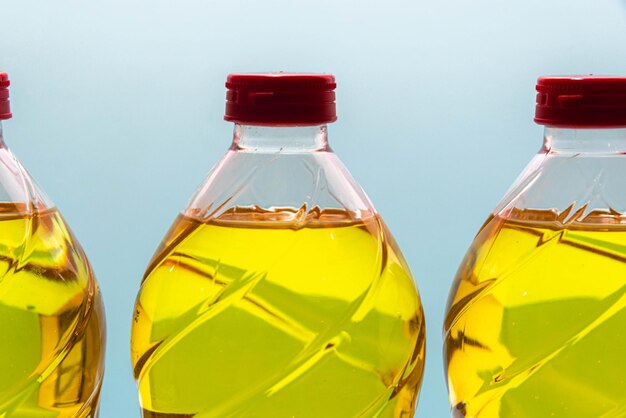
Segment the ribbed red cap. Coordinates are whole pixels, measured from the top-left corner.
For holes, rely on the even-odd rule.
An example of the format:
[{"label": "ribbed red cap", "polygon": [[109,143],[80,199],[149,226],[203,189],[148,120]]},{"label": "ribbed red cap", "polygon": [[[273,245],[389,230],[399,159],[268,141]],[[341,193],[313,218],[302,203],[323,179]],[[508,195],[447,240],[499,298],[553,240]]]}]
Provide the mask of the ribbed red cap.
[{"label": "ribbed red cap", "polygon": [[0,72],[0,120],[11,119],[12,115],[10,108],[9,93],[9,89],[10,83],[9,79],[8,74],[4,72]]},{"label": "ribbed red cap", "polygon": [[234,74],[228,75],[227,82],[226,109],[224,119],[228,121],[258,125],[294,126],[301,125],[315,125],[333,122],[336,120],[335,93],[336,83],[333,75],[324,74],[280,73]]},{"label": "ribbed red cap", "polygon": [[539,124],[548,126],[574,128],[609,128],[626,127],[626,77],[587,75],[589,76],[573,76],[539,77],[536,88],[538,92],[535,116],[534,120]]}]

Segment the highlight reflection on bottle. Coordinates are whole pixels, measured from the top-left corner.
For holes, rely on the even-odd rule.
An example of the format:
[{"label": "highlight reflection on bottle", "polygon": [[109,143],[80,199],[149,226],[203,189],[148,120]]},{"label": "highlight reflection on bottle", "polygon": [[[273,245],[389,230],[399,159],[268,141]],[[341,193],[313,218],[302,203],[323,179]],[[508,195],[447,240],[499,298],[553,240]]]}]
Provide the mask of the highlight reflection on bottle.
[{"label": "highlight reflection on bottle", "polygon": [[[138,296],[132,330],[132,356],[144,417],[375,417],[412,417],[422,377],[424,356],[424,322],[421,304],[411,274],[396,244],[366,196],[328,147],[325,123],[335,121],[333,76],[298,74],[230,75],[226,118],[236,122],[233,146],[202,184],[186,210],[177,219],[149,265]],[[276,92],[268,99],[246,102],[258,92]]]}]

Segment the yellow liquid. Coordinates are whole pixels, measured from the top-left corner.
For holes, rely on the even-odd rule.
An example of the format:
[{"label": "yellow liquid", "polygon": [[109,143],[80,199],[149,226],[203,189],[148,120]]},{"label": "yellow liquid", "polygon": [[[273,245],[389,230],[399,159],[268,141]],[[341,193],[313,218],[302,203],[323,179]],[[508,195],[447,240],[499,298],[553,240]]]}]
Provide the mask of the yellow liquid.
[{"label": "yellow liquid", "polygon": [[508,220],[496,217],[489,220],[477,236],[459,270],[449,303],[445,328],[448,383],[453,417],[506,418],[626,418],[626,225],[624,219],[613,213],[596,211],[579,222],[565,222],[568,212],[560,215],[550,211],[514,210]]},{"label": "yellow liquid", "polygon": [[347,212],[325,211],[302,226],[284,219],[294,216],[291,212],[253,212],[231,212],[205,223],[183,216],[176,221],[146,273],[137,301],[132,331],[132,357],[144,418],[168,418],[249,417],[288,418],[412,417],[423,371],[424,353],[424,327],[422,307],[410,273],[398,249],[378,217],[372,215],[364,221],[350,221]]},{"label": "yellow liquid", "polygon": [[77,418],[97,417],[98,400],[103,371],[104,317],[100,295],[90,267],[83,253],[57,211],[52,210],[26,215],[24,205],[0,204],[0,418]]}]

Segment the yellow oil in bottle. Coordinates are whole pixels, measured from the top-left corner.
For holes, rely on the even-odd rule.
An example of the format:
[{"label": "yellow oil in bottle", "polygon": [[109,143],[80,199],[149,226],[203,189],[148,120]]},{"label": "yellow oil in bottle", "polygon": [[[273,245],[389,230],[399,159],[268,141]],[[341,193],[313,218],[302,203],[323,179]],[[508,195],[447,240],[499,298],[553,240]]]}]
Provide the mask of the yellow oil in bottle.
[{"label": "yellow oil in bottle", "polygon": [[567,221],[578,217],[580,213],[527,210],[513,210],[507,218],[492,217],[478,234],[459,271],[451,294],[445,328],[448,383],[454,417],[493,418],[626,418],[626,224],[623,217],[611,211],[595,211],[578,221]]},{"label": "yellow oil in bottle", "polygon": [[0,418],[86,418],[97,417],[98,400],[103,370],[104,316],[99,291],[86,258],[56,209],[40,211],[22,205],[2,203],[0,207]]},{"label": "yellow oil in bottle", "polygon": [[144,278],[137,301],[132,331],[132,357],[144,418],[281,417],[349,418],[354,417],[412,417],[423,371],[424,353],[424,324],[421,304],[409,271],[396,245],[377,216],[371,215],[362,220],[350,220],[351,214],[341,211],[319,211],[304,222],[288,221],[299,215],[290,210],[268,211],[239,209],[229,211],[218,218],[203,222],[188,216],[179,217],[156,254]]}]

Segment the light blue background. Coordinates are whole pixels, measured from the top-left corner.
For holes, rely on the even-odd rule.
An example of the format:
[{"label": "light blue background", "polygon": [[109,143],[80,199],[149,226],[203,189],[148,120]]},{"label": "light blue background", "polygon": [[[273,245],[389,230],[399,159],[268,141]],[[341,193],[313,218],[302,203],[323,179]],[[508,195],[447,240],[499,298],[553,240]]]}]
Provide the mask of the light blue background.
[{"label": "light blue background", "polygon": [[0,70],[11,72],[14,119],[4,124],[7,142],[57,204],[86,249],[101,283],[108,316],[107,370],[102,398],[102,418],[122,418],[139,416],[129,357],[128,340],[134,297],[145,266],[167,228],[213,163],[220,157],[231,141],[231,124],[222,121],[225,76],[229,72],[274,70],[332,72],[337,76],[339,121],[330,127],[330,143],[368,193],[394,233],[417,278],[427,315],[428,361],[417,418],[449,417],[441,359],[441,328],[448,288],[457,267],[476,230],[541,143],[542,129],[532,123],[535,77],[544,74],[594,73],[626,74],[626,2],[619,0],[525,0],[373,1],[369,0],[163,1],[63,1],[5,0],[0,3]]}]

